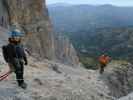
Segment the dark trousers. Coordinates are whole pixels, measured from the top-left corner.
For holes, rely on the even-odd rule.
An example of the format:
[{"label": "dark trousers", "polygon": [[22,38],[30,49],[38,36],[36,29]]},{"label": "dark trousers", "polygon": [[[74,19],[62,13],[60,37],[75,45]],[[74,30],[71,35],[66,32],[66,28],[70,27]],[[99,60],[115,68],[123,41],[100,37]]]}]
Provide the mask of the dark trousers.
[{"label": "dark trousers", "polygon": [[99,73],[102,74],[103,74],[104,70],[104,69],[106,66],[106,64],[100,64],[100,69]]},{"label": "dark trousers", "polygon": [[15,59],[12,63],[9,64],[12,71],[15,72],[16,75],[16,79],[18,83],[18,85],[20,85],[24,83],[24,77],[23,79],[24,70],[24,66],[23,61],[19,59]]}]

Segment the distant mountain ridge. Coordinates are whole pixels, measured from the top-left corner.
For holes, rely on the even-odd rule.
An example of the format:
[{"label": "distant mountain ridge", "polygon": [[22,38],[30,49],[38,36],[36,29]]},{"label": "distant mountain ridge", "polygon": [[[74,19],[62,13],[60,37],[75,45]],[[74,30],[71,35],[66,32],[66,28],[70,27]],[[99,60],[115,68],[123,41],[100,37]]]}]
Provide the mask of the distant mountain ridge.
[{"label": "distant mountain ridge", "polygon": [[133,7],[121,7],[108,4],[95,6],[96,5],[87,5],[81,4],[81,5],[63,6],[48,7],[49,11],[49,13],[53,22],[54,27],[57,32],[66,32],[64,33],[74,32],[78,30],[88,30],[97,28],[112,27],[130,26],[133,25]]},{"label": "distant mountain ridge", "polygon": [[48,4],[46,4],[50,7],[65,7],[73,5],[72,4],[61,2],[60,3]]}]

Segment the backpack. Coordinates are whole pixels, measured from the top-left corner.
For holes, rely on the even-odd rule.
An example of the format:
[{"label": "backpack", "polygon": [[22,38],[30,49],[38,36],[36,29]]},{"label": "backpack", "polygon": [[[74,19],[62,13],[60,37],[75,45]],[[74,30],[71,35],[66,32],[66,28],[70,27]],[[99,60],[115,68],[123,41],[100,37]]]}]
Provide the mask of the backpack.
[{"label": "backpack", "polygon": [[99,59],[100,64],[104,64],[105,65],[109,63],[110,58],[107,56],[101,56]]}]

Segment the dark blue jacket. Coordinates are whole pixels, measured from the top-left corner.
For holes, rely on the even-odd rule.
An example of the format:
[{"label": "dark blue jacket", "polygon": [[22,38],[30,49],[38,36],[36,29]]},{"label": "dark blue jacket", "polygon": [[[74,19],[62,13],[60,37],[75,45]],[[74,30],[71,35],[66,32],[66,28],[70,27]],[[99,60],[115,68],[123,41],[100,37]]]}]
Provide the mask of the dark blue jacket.
[{"label": "dark blue jacket", "polygon": [[26,62],[24,63],[27,63],[27,58],[25,53],[24,50],[23,46],[19,44],[15,45],[16,44],[9,44],[7,45],[2,47],[3,53],[4,58],[7,63],[11,63],[15,61],[13,60],[17,58],[18,59],[22,59]]}]

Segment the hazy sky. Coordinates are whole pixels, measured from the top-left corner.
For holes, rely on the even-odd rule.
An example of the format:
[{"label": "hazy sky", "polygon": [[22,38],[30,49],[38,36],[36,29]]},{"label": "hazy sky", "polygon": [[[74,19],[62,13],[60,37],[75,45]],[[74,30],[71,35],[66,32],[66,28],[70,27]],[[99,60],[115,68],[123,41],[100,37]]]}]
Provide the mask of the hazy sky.
[{"label": "hazy sky", "polygon": [[133,0],[46,0],[47,4],[60,3],[61,2],[66,3],[79,4],[94,4],[92,5],[101,4],[111,4],[121,6],[133,6]]}]

